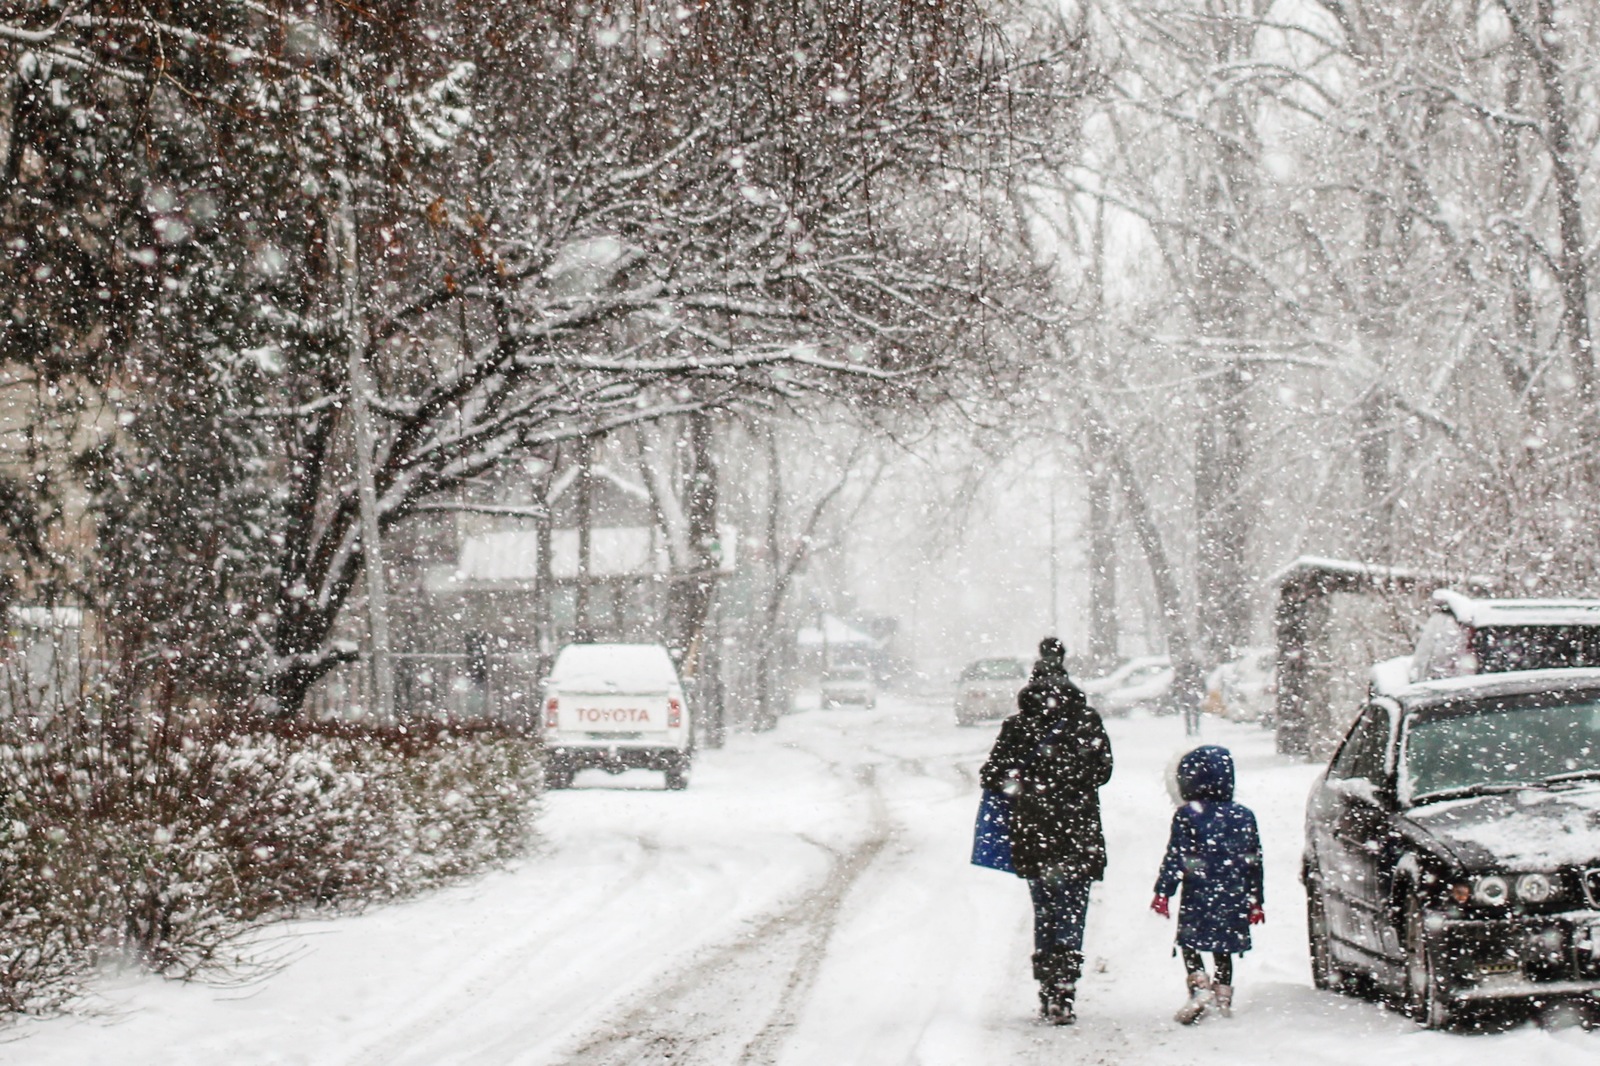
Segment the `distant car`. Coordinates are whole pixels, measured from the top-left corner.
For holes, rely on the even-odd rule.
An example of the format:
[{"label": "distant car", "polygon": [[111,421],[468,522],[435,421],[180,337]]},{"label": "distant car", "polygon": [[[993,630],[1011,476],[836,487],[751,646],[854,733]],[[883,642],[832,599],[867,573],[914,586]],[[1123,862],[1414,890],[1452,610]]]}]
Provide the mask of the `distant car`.
[{"label": "distant car", "polygon": [[1276,648],[1247,648],[1240,656],[1219,666],[1208,675],[1204,700],[1206,709],[1234,721],[1271,724],[1276,698]]},{"label": "distant car", "polygon": [[1558,599],[1496,599],[1471,597],[1442,589],[1433,594],[1434,610],[1418,637],[1411,662],[1410,681],[1419,681],[1474,674],[1558,668],[1600,668],[1600,600]]},{"label": "distant car", "polygon": [[574,644],[562,648],[544,685],[543,720],[547,788],[568,788],[577,770],[596,767],[614,775],[632,767],[664,771],[667,789],[686,789],[693,752],[693,722],[676,669],[665,647],[648,644]]},{"label": "distant car", "polygon": [[856,704],[870,709],[876,706],[877,687],[870,669],[864,666],[838,665],[829,668],[825,671],[820,684],[820,700],[824,709],[847,704]]},{"label": "distant car", "polygon": [[1027,683],[1030,667],[1027,660],[1014,657],[991,657],[975,660],[964,667],[956,681],[955,716],[958,726],[966,726],[1006,717],[1017,709],[1016,695]]},{"label": "distant car", "polygon": [[1129,660],[1108,675],[1080,683],[1080,688],[1088,695],[1090,703],[1105,716],[1126,716],[1134,707],[1147,706],[1158,713],[1172,713],[1171,694],[1174,672],[1170,659],[1165,656],[1146,656]]},{"label": "distant car", "polygon": [[1410,1013],[1428,1027],[1442,1027],[1476,1007],[1499,1002],[1548,1003],[1565,1000],[1593,1004],[1600,995],[1600,670],[1573,669],[1474,676],[1395,687],[1368,700],[1308,800],[1302,879],[1307,893],[1309,950],[1315,984],[1326,990],[1375,985],[1404,1001]]}]

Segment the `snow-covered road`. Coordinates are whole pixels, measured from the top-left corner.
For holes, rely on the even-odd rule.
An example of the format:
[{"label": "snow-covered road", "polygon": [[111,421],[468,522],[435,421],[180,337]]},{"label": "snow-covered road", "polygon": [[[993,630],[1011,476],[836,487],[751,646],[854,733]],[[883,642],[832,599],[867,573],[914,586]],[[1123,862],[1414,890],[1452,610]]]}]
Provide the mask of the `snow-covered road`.
[{"label": "snow-covered road", "polygon": [[1237,1017],[1183,1030],[1169,1020],[1182,995],[1181,968],[1170,956],[1171,926],[1145,911],[1170,812],[1162,772],[1187,741],[1173,718],[1110,721],[1118,766],[1104,797],[1112,867],[1092,903],[1078,1026],[1059,1030],[1036,1026],[1028,971],[1029,909],[1021,881],[966,865],[979,766],[993,731],[957,729],[939,702],[885,698],[876,710],[805,711],[786,718],[773,735],[735,737],[727,749],[703,754],[688,792],[661,792],[658,775],[580,775],[577,789],[548,797],[542,851],[513,867],[420,899],[358,916],[277,926],[266,945],[281,955],[277,969],[242,987],[183,985],[132,973],[98,979],[93,1015],[24,1023],[0,1036],[0,1063],[171,1066],[230,1064],[796,1064],[1183,1063],[1455,1063],[1470,1057],[1505,1063],[1591,1063],[1600,1052],[1600,1034],[1524,1026],[1489,1035],[1426,1033],[1379,1006],[1312,990],[1305,961],[1303,899],[1295,876],[1304,796],[1315,770],[1273,755],[1270,736],[1252,728],[1208,721],[1206,739],[1232,746],[1239,761],[1239,799],[1257,809],[1268,857],[1268,922],[1239,968]]}]

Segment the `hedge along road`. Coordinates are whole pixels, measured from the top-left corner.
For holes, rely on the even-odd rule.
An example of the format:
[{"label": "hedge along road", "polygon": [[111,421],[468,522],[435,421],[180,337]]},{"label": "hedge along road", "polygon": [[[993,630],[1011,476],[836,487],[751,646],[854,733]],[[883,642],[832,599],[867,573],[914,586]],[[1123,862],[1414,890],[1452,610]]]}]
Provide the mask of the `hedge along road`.
[{"label": "hedge along road", "polygon": [[281,965],[242,987],[184,985],[130,972],[96,980],[91,1015],[22,1023],[0,1040],[0,1062],[83,1064],[347,1063],[730,1064],[1133,1062],[1211,1063],[1346,1062],[1372,1056],[1396,1063],[1457,1061],[1466,1054],[1499,1056],[1504,1061],[1593,1062],[1600,1035],[1524,1027],[1489,1035],[1425,1033],[1381,1006],[1311,990],[1305,958],[1303,899],[1296,880],[1301,810],[1315,768],[1274,755],[1269,735],[1246,726],[1207,722],[1207,740],[1230,745],[1239,759],[1240,799],[1258,810],[1268,857],[1268,923],[1239,967],[1237,1017],[1182,1030],[1169,1020],[1182,995],[1180,966],[1170,955],[1171,926],[1144,911],[1171,812],[1162,773],[1187,744],[1175,719],[1136,718],[1109,722],[1119,766],[1103,796],[1112,867],[1092,902],[1079,1025],[1068,1030],[1038,1027],[1028,967],[1030,916],[1023,882],[965,864],[977,798],[975,777],[994,730],[956,728],[943,701],[884,698],[877,709],[806,710],[785,718],[773,734],[734,737],[726,750],[702,753],[687,793],[661,792],[660,774],[583,772],[573,790],[548,796],[540,851],[509,869],[368,914],[277,926],[262,940]]}]

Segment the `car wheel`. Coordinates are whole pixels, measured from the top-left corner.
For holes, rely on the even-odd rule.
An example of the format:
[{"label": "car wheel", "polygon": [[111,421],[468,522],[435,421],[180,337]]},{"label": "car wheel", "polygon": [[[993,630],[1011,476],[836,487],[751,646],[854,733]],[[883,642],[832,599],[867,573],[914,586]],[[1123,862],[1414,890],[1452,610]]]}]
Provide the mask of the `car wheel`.
[{"label": "car wheel", "polygon": [[1312,867],[1306,873],[1308,951],[1310,956],[1313,984],[1318,990],[1333,991],[1342,991],[1344,987],[1344,975],[1333,965],[1330,948],[1325,898],[1319,873]]},{"label": "car wheel", "polygon": [[686,762],[679,762],[668,766],[665,770],[665,782],[667,790],[678,791],[685,790],[688,786],[688,780],[689,768]]},{"label": "car wheel", "polygon": [[1405,1007],[1408,1014],[1428,1029],[1446,1028],[1451,1023],[1453,1015],[1451,1005],[1440,988],[1434,955],[1428,946],[1424,926],[1424,913],[1420,902],[1413,897],[1407,904],[1405,919]]},{"label": "car wheel", "polygon": [[545,773],[545,785],[547,790],[562,790],[570,788],[574,777],[573,771],[555,768],[548,768]]}]

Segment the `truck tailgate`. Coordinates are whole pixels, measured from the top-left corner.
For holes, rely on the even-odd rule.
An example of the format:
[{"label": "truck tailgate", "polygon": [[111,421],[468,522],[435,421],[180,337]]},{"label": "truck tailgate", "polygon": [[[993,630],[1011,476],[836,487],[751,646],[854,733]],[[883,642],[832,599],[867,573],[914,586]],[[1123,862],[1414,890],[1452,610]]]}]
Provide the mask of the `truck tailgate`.
[{"label": "truck tailgate", "polygon": [[661,733],[668,729],[668,695],[664,693],[584,693],[562,692],[556,694],[559,730],[565,732],[598,735],[621,735],[636,737],[642,734]]}]

